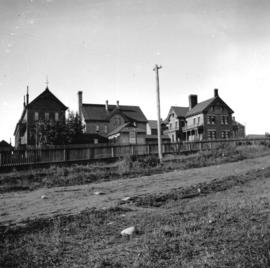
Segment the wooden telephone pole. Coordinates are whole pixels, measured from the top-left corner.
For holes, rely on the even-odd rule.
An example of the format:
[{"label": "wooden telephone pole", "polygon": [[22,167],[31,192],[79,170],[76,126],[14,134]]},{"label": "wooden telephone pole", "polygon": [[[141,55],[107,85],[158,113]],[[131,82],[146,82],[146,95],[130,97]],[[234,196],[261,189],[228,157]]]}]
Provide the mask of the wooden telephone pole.
[{"label": "wooden telephone pole", "polygon": [[160,108],[160,97],[159,80],[159,71],[157,71],[163,67],[156,64],[153,70],[156,74],[156,86],[157,104],[157,115],[158,119],[157,121],[158,139],[158,152],[160,163],[162,163],[162,149],[161,132]]}]

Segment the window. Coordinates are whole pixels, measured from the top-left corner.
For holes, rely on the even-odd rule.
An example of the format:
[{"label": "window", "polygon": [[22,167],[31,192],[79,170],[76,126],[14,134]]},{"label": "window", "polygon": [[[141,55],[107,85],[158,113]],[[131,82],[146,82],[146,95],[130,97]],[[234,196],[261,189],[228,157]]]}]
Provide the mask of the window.
[{"label": "window", "polygon": [[221,134],[221,138],[224,139],[225,139],[225,131],[222,131]]},{"label": "window", "polygon": [[107,133],[108,133],[108,126],[106,124],[104,127],[104,132]]},{"label": "window", "polygon": [[214,130],[209,130],[208,133],[208,138],[209,140],[213,140],[216,139],[216,131]]},{"label": "window", "polygon": [[176,121],[175,124],[175,128],[178,129],[178,121]]},{"label": "window", "polygon": [[59,113],[57,112],[55,112],[55,121],[59,121]]},{"label": "window", "polygon": [[196,118],[193,119],[193,123],[195,126],[196,122]]},{"label": "window", "polygon": [[198,124],[200,124],[200,117],[197,118]]},{"label": "window", "polygon": [[169,124],[169,129],[172,129],[172,123]]},{"label": "window", "polygon": [[207,119],[207,123],[212,125],[215,124],[216,118],[215,120],[215,116],[208,116]]},{"label": "window", "polygon": [[99,125],[96,125],[96,132],[99,132]]},{"label": "window", "polygon": [[98,144],[98,139],[94,139],[94,144]]},{"label": "window", "polygon": [[40,113],[36,112],[34,114],[34,120],[37,121],[39,120],[39,114]]},{"label": "window", "polygon": [[45,120],[48,121],[49,119],[49,113],[47,112],[45,112]]},{"label": "window", "polygon": [[221,120],[221,124],[226,125],[228,125],[228,116],[222,116]]}]

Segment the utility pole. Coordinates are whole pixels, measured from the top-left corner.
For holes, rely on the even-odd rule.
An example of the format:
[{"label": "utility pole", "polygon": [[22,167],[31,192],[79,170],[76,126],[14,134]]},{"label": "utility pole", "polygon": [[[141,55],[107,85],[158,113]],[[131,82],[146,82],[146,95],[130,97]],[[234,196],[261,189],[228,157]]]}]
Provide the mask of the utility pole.
[{"label": "utility pole", "polygon": [[161,133],[160,116],[160,97],[159,80],[159,71],[157,71],[163,67],[156,64],[153,70],[156,74],[156,86],[157,104],[157,115],[158,119],[157,121],[158,139],[158,152],[160,163],[162,163],[162,148]]}]

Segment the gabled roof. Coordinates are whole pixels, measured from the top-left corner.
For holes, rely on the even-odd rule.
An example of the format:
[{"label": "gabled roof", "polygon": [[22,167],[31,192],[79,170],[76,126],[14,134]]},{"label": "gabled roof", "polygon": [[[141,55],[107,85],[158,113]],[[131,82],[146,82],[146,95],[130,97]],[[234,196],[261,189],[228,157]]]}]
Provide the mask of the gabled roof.
[{"label": "gabled roof", "polygon": [[174,111],[178,118],[179,117],[185,117],[187,113],[189,108],[188,107],[172,106],[170,110],[171,111],[169,112]]},{"label": "gabled roof", "polygon": [[0,143],[0,146],[1,148],[4,147],[12,148],[12,146],[4,140],[3,139]]},{"label": "gabled roof", "polygon": [[[134,126],[129,122],[126,122],[128,123],[125,123],[116,128],[110,132],[107,136],[109,137],[118,133],[123,132],[128,132],[131,130],[127,128],[130,127]],[[146,131],[140,128],[135,128],[136,132],[139,133],[145,133]]]},{"label": "gabled roof", "polygon": [[188,107],[172,106],[171,106],[167,117],[164,122],[164,123],[168,123],[169,122],[169,118],[172,113],[174,112],[178,118],[183,117],[181,118],[185,118],[185,117],[187,113],[189,108]]},{"label": "gabled roof", "polygon": [[157,129],[157,120],[148,120],[149,127],[152,129]]},{"label": "gabled roof", "polygon": [[26,106],[26,108],[30,108],[36,103],[40,100],[43,99],[49,100],[55,102],[61,106],[65,110],[69,108],[65,106],[54,94],[50,91],[48,87],[46,87],[46,89],[39,95]]},{"label": "gabled roof", "polygon": [[14,132],[14,136],[16,132],[16,131],[20,124],[22,120],[25,115],[26,110],[29,108],[30,108],[41,99],[48,99],[53,101],[57,103],[61,106],[62,106],[63,110],[65,110],[69,108],[65,106],[47,87],[44,91],[28,104],[24,107],[22,114],[17,124],[16,125]]},{"label": "gabled roof", "polygon": [[189,116],[198,114],[203,112],[215,99],[216,98],[212,98],[210,99],[209,99],[205,101],[199,103],[192,108],[192,109],[187,112],[186,116]]},{"label": "gabled roof", "polygon": [[[82,104],[82,111],[85,121],[105,121],[107,122],[110,115],[116,108],[116,105],[108,105],[108,112],[105,108],[105,104]],[[147,122],[147,120],[145,116],[141,110],[139,106],[128,106],[120,105],[119,108],[119,112],[122,113],[129,118],[137,122]]]},{"label": "gabled roof", "polygon": [[204,112],[210,105],[214,104],[214,102],[219,101],[223,103],[223,105],[224,105],[229,109],[232,114],[233,112],[233,110],[218,96],[199,103],[192,108],[192,109],[187,112],[186,117],[187,117],[199,114]]}]

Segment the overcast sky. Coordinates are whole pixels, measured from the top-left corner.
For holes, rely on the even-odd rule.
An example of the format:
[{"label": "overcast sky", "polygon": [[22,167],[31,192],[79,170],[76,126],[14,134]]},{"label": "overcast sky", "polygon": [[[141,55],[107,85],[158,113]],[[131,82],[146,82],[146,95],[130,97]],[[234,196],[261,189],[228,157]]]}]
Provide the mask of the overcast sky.
[{"label": "overcast sky", "polygon": [[163,119],[167,116],[170,106],[188,106],[188,94],[198,94],[199,102],[212,97],[214,88],[218,88],[221,98],[234,110],[236,119],[246,125],[247,133],[264,133],[270,130],[269,110],[270,62],[270,0],[79,0],[0,0],[0,114],[0,140],[14,140],[13,133],[23,109],[23,98],[28,83],[30,90],[30,101],[44,90],[47,74],[49,79],[49,88],[62,102],[72,110],[77,110],[77,91],[83,90],[83,103],[104,103],[108,99],[110,104],[119,100],[124,105],[139,105],[148,119],[156,119],[155,75],[153,71],[154,64],[160,64],[164,67],[160,70],[161,112]]}]

